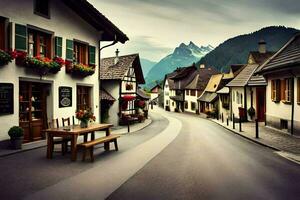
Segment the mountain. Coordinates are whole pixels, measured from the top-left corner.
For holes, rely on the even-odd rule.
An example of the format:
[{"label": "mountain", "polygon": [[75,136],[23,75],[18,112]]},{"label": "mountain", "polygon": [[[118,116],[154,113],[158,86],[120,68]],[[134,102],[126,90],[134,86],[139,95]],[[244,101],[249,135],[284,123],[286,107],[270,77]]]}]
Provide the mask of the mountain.
[{"label": "mountain", "polygon": [[214,66],[217,70],[222,71],[228,71],[230,64],[237,64],[246,63],[249,51],[258,51],[258,42],[262,39],[266,41],[267,45],[267,51],[278,51],[295,33],[299,31],[299,30],[292,28],[287,28],[283,26],[270,26],[272,27],[267,27],[252,33],[238,36],[227,40],[221,44],[201,59],[197,64],[204,64],[208,66]]},{"label": "mountain", "polygon": [[173,53],[167,56],[162,59],[151,69],[146,77],[146,87],[150,88],[156,84],[156,81],[160,81],[164,78],[165,74],[169,73],[175,70],[175,69],[179,67],[183,67],[191,65],[196,62],[205,55],[210,52],[213,48],[211,45],[199,47],[192,42],[191,42],[187,45],[183,43],[182,43],[177,47],[175,49]]},{"label": "mountain", "polygon": [[140,60],[143,72],[144,77],[146,77],[148,73],[151,69],[153,66],[157,64],[157,62],[154,62],[147,59],[141,58],[140,59]]}]

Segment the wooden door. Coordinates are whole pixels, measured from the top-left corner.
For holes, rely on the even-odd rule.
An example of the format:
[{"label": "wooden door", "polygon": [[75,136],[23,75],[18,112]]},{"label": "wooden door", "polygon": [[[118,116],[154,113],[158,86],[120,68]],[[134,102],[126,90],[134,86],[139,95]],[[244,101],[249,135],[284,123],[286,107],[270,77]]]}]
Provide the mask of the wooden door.
[{"label": "wooden door", "polygon": [[256,88],[256,99],[257,117],[258,121],[262,122],[265,121],[266,104],[266,91],[265,87],[260,87]]},{"label": "wooden door", "polygon": [[24,130],[24,143],[38,140],[43,139],[42,130],[46,128],[45,124],[46,124],[47,109],[46,108],[47,103],[46,100],[46,85],[41,83],[26,82],[22,81],[20,82],[19,101],[19,124]]}]

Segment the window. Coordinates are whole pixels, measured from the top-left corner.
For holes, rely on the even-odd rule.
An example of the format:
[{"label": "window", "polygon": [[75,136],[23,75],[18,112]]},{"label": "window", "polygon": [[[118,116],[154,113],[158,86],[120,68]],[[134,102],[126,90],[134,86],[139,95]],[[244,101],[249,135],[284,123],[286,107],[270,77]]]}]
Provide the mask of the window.
[{"label": "window", "polygon": [[50,18],[49,5],[49,0],[34,0],[34,13],[41,16],[48,18]]},{"label": "window", "polygon": [[191,96],[196,96],[196,90],[191,90]]},{"label": "window", "polygon": [[77,86],[77,109],[82,109],[82,110],[91,108],[91,88],[89,87],[81,86]]},{"label": "window", "polygon": [[172,106],[174,106],[175,105],[173,101],[172,102]]},{"label": "window", "polygon": [[186,95],[189,96],[189,90],[186,90]]},{"label": "window", "polygon": [[188,102],[186,100],[184,104],[185,109],[188,109]]},{"label": "window", "polygon": [[74,43],[73,60],[77,63],[84,64],[86,65],[87,64],[88,56],[87,45],[82,43],[76,42],[74,42]]},{"label": "window", "polygon": [[232,101],[235,102],[235,93],[232,92]]},{"label": "window", "polygon": [[291,102],[291,98],[292,86],[293,88],[292,84],[292,80],[293,79],[289,78],[284,80],[285,84],[284,97],[283,99],[282,97],[283,100],[287,102]]},{"label": "window", "polygon": [[42,33],[42,32],[29,29],[28,32],[28,55],[32,57],[38,56],[51,58],[51,36],[50,34]]},{"label": "window", "polygon": [[193,112],[196,108],[196,103],[195,102],[191,102],[191,110],[193,110]]},{"label": "window", "polygon": [[277,102],[281,101],[280,100],[280,87],[281,83],[280,85],[281,81],[278,79],[276,80],[272,80],[271,83],[271,97],[272,101]]},{"label": "window", "polygon": [[166,105],[169,105],[169,100],[166,100]]},{"label": "window", "polygon": [[169,91],[165,91],[165,95],[168,96],[169,96]]},{"label": "window", "polygon": [[239,93],[240,92],[236,91],[236,101],[238,105],[240,101],[239,97],[240,99]]},{"label": "window", "polygon": [[300,77],[298,77],[297,82],[297,103],[300,104]]}]

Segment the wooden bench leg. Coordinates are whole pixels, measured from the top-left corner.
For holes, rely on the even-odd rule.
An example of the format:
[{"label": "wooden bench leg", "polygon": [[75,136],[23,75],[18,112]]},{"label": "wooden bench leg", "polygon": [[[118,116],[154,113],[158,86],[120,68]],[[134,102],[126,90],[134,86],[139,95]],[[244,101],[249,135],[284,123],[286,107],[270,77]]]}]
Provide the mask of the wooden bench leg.
[{"label": "wooden bench leg", "polygon": [[114,142],[115,150],[118,151],[118,148],[117,139],[113,139],[115,140],[112,142]]},{"label": "wooden bench leg", "polygon": [[92,146],[90,149],[90,154],[91,162],[94,162],[94,151],[93,153],[94,148]]},{"label": "wooden bench leg", "polygon": [[86,134],[84,134],[84,141],[86,144],[88,137],[88,135]]},{"label": "wooden bench leg", "polygon": [[106,142],[105,141],[104,146],[105,151],[109,151],[110,149],[110,142]]},{"label": "wooden bench leg", "polygon": [[86,148],[83,149],[83,154],[82,161],[84,162],[86,158]]}]

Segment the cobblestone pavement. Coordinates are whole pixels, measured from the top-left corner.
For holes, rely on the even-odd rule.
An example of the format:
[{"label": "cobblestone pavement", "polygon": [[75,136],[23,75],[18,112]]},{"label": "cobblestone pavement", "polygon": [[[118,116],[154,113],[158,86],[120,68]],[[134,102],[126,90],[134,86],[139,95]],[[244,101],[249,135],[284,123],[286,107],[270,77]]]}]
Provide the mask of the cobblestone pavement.
[{"label": "cobblestone pavement", "polygon": [[259,123],[259,139],[255,138],[255,123],[253,122],[248,122],[242,123],[242,132],[239,131],[239,123],[235,123],[235,129],[233,129],[233,125],[231,121],[230,120],[229,125],[228,127],[226,122],[225,120],[223,124],[221,120],[212,119],[212,121],[213,121],[237,133],[252,140],[266,145],[274,148],[280,150],[298,155],[299,157],[300,155],[300,138],[296,137],[270,127],[264,125],[264,123]]}]

